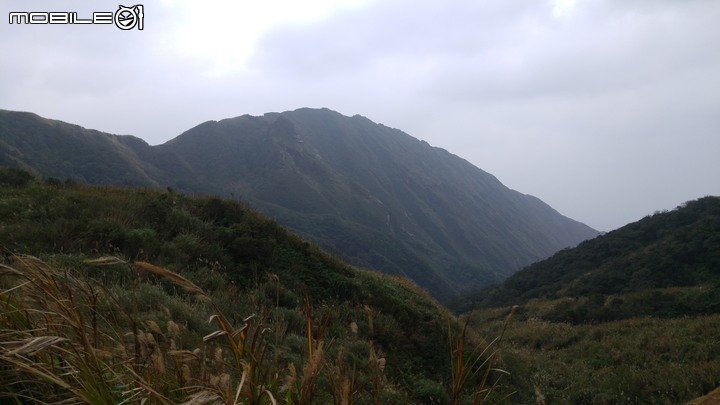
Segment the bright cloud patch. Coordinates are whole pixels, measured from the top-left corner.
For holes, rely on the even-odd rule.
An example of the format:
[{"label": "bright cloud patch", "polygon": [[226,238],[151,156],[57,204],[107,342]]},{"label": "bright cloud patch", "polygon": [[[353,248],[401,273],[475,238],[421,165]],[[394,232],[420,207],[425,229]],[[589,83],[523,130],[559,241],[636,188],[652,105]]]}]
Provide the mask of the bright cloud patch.
[{"label": "bright cloud patch", "polygon": [[183,3],[178,11],[178,4],[165,1],[165,5],[178,17],[173,25],[172,36],[167,39],[171,46],[184,55],[200,61],[205,67],[205,74],[211,76],[222,76],[242,68],[244,63],[252,55],[256,41],[263,35],[278,25],[290,23],[312,23],[329,17],[333,14],[346,9],[365,5],[369,0],[311,0],[300,2],[292,0],[270,0],[259,2],[228,0],[215,0],[217,1]]},{"label": "bright cloud patch", "polygon": [[576,0],[552,0],[553,8],[552,13],[554,17],[562,18],[566,18],[572,15],[576,5]]}]

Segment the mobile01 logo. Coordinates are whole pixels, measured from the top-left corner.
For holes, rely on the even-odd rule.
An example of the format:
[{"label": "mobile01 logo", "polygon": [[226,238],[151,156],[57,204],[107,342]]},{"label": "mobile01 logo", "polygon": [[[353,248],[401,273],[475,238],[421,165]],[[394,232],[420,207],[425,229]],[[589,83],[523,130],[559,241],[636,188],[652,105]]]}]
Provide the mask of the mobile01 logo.
[{"label": "mobile01 logo", "polygon": [[127,7],[120,4],[115,12],[94,12],[91,17],[84,18],[78,17],[78,12],[9,12],[9,24],[115,24],[120,30],[130,30],[136,28],[139,30],[144,30],[144,5],[138,5]]}]

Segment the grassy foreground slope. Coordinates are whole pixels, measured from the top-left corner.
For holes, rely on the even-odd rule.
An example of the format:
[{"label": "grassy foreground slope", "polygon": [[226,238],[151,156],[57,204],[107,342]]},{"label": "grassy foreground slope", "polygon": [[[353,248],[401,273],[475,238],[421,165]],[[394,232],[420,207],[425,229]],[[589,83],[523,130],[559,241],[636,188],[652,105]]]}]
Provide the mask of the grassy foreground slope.
[{"label": "grassy foreground slope", "polygon": [[[448,403],[455,397],[470,401],[472,390],[453,389],[457,367],[451,366],[449,327],[456,332],[457,324],[450,314],[407,280],[352,268],[280,227],[276,223],[236,203],[212,197],[189,197],[170,191],[83,186],[33,178],[24,172],[0,168],[0,308],[0,397],[23,402],[39,398],[49,402],[71,399],[93,403],[115,403],[145,399],[157,403]],[[470,375],[465,386],[477,388],[480,377]]]},{"label": "grassy foreground slope", "polygon": [[[720,386],[720,342],[717,335],[720,330],[720,314],[664,318],[644,316],[608,322],[575,324],[548,320],[546,315],[564,301],[536,300],[517,308],[517,313],[504,335],[499,366],[509,373],[507,383],[515,389],[514,403],[534,403],[540,395],[549,404],[681,404],[703,395]],[[506,312],[506,308],[474,310],[470,315],[471,325],[484,334],[498,333],[496,324]]]},{"label": "grassy foreground slope", "polygon": [[502,317],[510,305],[517,305],[515,320],[506,331],[502,355],[504,369],[510,372],[509,381],[518,392],[517,400],[524,404],[535,400],[534,391],[544,396],[547,403],[623,404],[646,403],[671,404],[682,403],[705,394],[720,385],[720,197],[705,197],[682,205],[673,211],[658,213],[599,237],[582,243],[577,248],[564,250],[513,275],[501,285],[478,295],[481,308],[466,314],[480,333],[494,333],[485,327]]}]

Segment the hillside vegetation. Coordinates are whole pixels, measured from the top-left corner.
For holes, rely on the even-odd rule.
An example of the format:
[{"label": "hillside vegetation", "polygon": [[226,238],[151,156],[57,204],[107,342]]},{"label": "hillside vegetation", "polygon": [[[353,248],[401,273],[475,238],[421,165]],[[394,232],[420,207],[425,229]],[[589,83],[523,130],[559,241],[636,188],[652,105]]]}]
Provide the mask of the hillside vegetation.
[{"label": "hillside vegetation", "polygon": [[720,386],[720,214],[720,197],[706,197],[684,204],[671,212],[660,212],[607,234],[582,243],[577,248],[564,250],[517,273],[500,285],[465,298],[464,305],[476,308],[464,315],[480,333],[497,333],[497,324],[512,305],[517,306],[514,319],[504,336],[501,365],[510,373],[509,382],[516,390],[518,403],[531,403],[541,394],[547,403],[620,404],[655,403],[677,404],[698,397]]},{"label": "hillside vegetation", "polygon": [[[576,403],[591,404],[682,403],[720,386],[720,319],[712,248],[694,259],[700,278],[687,285],[652,284],[650,288],[612,292],[590,291],[589,295],[548,295],[515,301],[519,306],[484,307],[463,315],[467,328],[408,280],[352,268],[244,206],[214,197],[189,197],[171,191],[84,186],[52,179],[40,180],[23,171],[0,168],[0,307],[0,402],[69,401],[112,404],[146,399],[153,403],[217,404],[222,403],[446,404],[485,403]],[[674,248],[660,260],[678,262],[691,241],[713,241],[717,198],[708,197],[639,221],[652,224]],[[643,251],[646,245],[627,236],[619,251],[632,244]],[[621,228],[619,235],[644,235]],[[662,225],[675,222],[678,231]],[[486,342],[479,336],[498,337]],[[598,261],[608,266],[613,258]],[[682,268],[693,275],[693,266]]]},{"label": "hillside vegetation", "polygon": [[[0,169],[0,245],[3,255],[0,272],[0,397],[25,402],[40,398],[48,403],[66,400],[98,404],[147,399],[154,403],[357,403],[473,403],[473,398],[489,400],[505,398],[507,388],[492,385],[502,374],[488,369],[494,348],[470,332],[464,334],[452,316],[408,280],[351,267],[240,204],[213,197],[189,197],[171,191],[84,186],[52,179],[40,180],[16,169]],[[484,348],[488,348],[474,367],[470,366]]]},{"label": "hillside vegetation", "polygon": [[[641,316],[615,321],[576,324],[551,320],[546,316],[560,302],[535,299],[517,309],[516,315],[504,335],[499,366],[509,373],[506,382],[517,392],[512,398],[514,403],[528,404],[535,403],[538,397],[544,398],[546,404],[682,404],[707,393],[720,386],[720,342],[717,337],[720,326],[720,313],[670,318]],[[478,309],[466,315],[479,333],[486,334],[498,333],[498,324],[509,308]]]},{"label": "hillside vegetation", "polygon": [[401,131],[378,124],[362,116],[346,117],[329,109],[302,109],[259,116],[248,115],[200,124],[164,144],[151,146],[136,137],[111,135],[27,113],[0,111],[0,164],[21,168],[39,175],[94,184],[168,186],[182,192],[216,194],[243,201],[352,264],[410,278],[443,302],[461,293],[499,282],[524,266],[597,235],[597,231],[564,216],[536,198],[507,188],[495,177],[447,151],[432,146]]},{"label": "hillside vegetation", "polygon": [[[621,319],[633,316],[648,315],[667,317],[716,313],[720,312],[720,229],[720,197],[705,197],[685,204],[669,212],[660,212],[583,243],[572,249],[563,250],[546,260],[534,264],[513,275],[500,285],[487,289],[476,295],[465,297],[465,305],[475,302],[484,307],[523,304],[533,299],[550,299],[573,298],[563,302],[551,316],[575,323]],[[699,287],[692,289],[672,289],[672,287]]]}]

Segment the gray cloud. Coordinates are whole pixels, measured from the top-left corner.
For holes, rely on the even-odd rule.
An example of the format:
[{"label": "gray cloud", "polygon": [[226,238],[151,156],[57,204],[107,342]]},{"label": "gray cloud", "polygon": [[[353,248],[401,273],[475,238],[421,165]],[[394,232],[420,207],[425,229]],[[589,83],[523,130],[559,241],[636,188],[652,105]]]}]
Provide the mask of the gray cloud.
[{"label": "gray cloud", "polygon": [[[554,16],[550,1],[376,1],[361,7],[339,10],[328,18],[308,23],[286,23],[274,27],[256,41],[253,55],[240,66],[212,75],[213,60],[178,51],[189,38],[203,38],[208,47],[226,43],[228,56],[238,51],[227,38],[205,37],[203,31],[179,32],[194,18],[181,3],[153,0],[145,2],[145,31],[124,32],[110,27],[12,26],[0,21],[5,57],[0,69],[0,108],[23,110],[115,133],[135,134],[156,145],[205,120],[307,107],[329,107],[347,115],[362,114],[375,121],[398,128],[456,154],[490,172],[511,187],[538,196],[566,215],[607,231],[657,210],[671,208],[686,200],[720,192],[720,47],[720,3],[713,0],[673,1],[581,0],[563,17]],[[34,1],[32,7],[83,12],[113,10],[117,3],[67,1]],[[2,2],[0,16],[27,6],[26,2]],[[232,35],[232,30],[218,30],[218,35]]]}]

